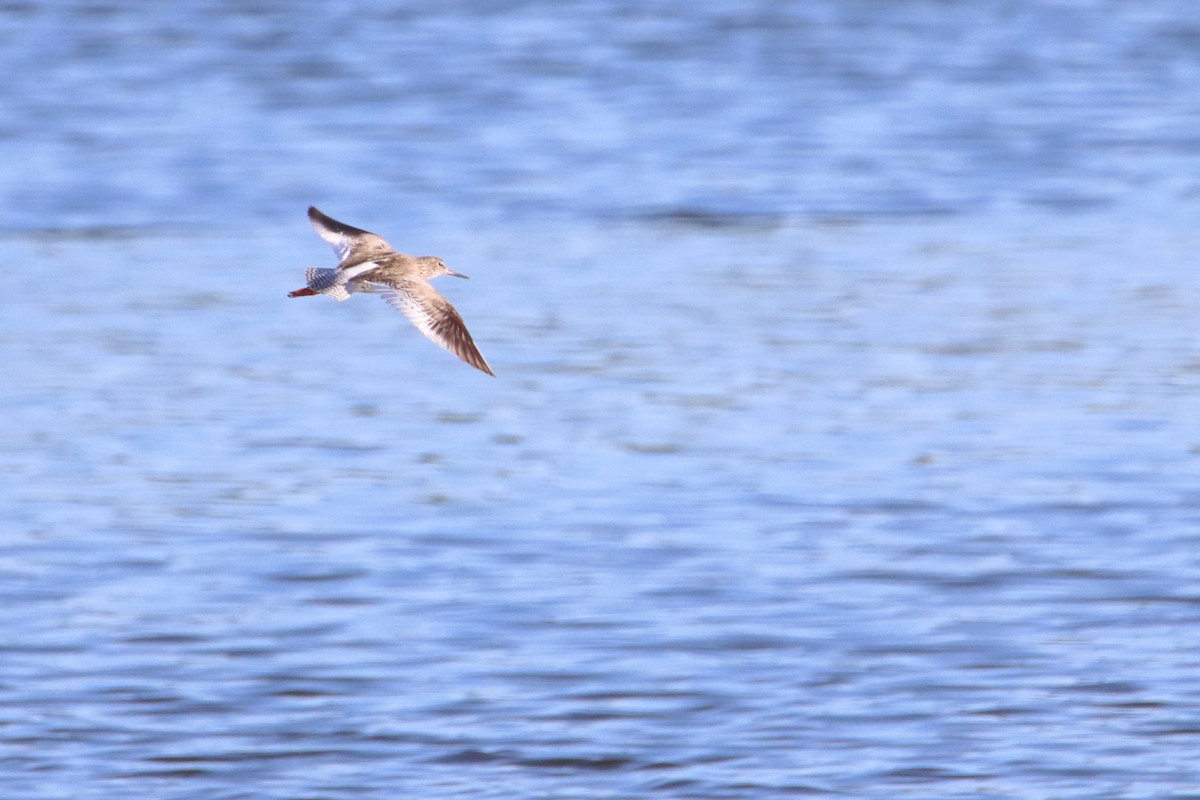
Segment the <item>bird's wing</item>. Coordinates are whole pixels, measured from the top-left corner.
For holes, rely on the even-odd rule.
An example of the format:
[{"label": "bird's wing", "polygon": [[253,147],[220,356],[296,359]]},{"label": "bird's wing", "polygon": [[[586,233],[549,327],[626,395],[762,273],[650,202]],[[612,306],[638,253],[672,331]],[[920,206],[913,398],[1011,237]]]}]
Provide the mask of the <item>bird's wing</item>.
[{"label": "bird's wing", "polygon": [[393,254],[394,250],[384,239],[373,233],[344,224],[327,216],[314,207],[309,207],[308,215],[313,228],[321,238],[330,244],[339,258],[339,268],[345,268],[386,255]]},{"label": "bird's wing", "polygon": [[461,317],[453,306],[429,284],[420,280],[404,280],[380,285],[384,299],[392,306],[404,314],[426,337],[456,355],[467,363],[490,375],[494,373],[476,346]]}]

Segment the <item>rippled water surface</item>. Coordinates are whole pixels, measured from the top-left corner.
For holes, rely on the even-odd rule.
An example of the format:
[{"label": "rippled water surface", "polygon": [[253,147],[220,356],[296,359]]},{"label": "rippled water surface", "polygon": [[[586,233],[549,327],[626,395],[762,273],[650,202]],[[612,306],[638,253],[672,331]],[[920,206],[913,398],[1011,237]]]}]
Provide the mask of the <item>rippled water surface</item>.
[{"label": "rippled water surface", "polygon": [[[0,299],[0,793],[5,798],[367,798],[1200,797],[1200,491],[1200,225],[1200,23],[1190,2],[576,2],[293,4],[257,8],[239,2],[6,4],[1,6],[0,239],[8,284]],[[376,298],[287,300],[306,268],[334,261],[303,216],[310,202],[413,253],[437,253],[472,281],[439,280],[500,377],[492,380],[433,346]]]}]

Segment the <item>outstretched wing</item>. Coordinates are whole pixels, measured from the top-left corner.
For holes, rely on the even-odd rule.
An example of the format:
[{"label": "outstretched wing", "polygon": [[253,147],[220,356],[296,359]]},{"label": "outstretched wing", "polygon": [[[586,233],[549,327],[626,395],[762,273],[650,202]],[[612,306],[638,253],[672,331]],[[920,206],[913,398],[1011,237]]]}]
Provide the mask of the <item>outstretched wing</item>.
[{"label": "outstretched wing", "polygon": [[404,314],[427,338],[453,353],[467,363],[490,375],[494,373],[476,346],[461,317],[453,306],[428,283],[418,280],[406,280],[390,284],[379,285],[385,300],[392,306]]},{"label": "outstretched wing", "polygon": [[313,228],[321,238],[330,244],[339,258],[339,268],[343,269],[396,252],[385,240],[373,233],[344,224],[324,214],[314,207],[310,207],[307,212]]}]

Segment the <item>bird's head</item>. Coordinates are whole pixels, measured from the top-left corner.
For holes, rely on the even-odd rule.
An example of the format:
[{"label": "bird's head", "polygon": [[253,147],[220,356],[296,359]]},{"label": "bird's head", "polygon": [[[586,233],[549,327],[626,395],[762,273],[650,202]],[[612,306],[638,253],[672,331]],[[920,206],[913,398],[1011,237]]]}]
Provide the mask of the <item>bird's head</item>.
[{"label": "bird's head", "polygon": [[454,271],[447,267],[442,258],[431,256],[424,256],[419,259],[422,265],[422,271],[426,278],[436,277],[442,275],[449,275],[465,279],[470,278],[467,275]]}]

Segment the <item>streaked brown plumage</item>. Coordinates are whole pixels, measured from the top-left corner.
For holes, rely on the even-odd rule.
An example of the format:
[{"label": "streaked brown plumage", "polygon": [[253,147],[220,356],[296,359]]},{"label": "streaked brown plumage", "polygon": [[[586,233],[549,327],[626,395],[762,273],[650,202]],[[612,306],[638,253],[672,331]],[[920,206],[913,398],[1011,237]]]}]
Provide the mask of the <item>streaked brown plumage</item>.
[{"label": "streaked brown plumage", "polygon": [[427,282],[440,275],[469,277],[448,269],[440,258],[429,256],[418,257],[396,252],[385,240],[373,233],[344,224],[327,216],[314,207],[310,207],[307,214],[317,234],[332,246],[340,259],[337,269],[307,269],[307,287],[289,293],[289,297],[327,294],[338,300],[345,300],[354,292],[380,293],[388,303],[401,312],[428,338],[456,355],[469,364],[491,375],[495,375],[475,344],[461,317],[453,306]]}]

